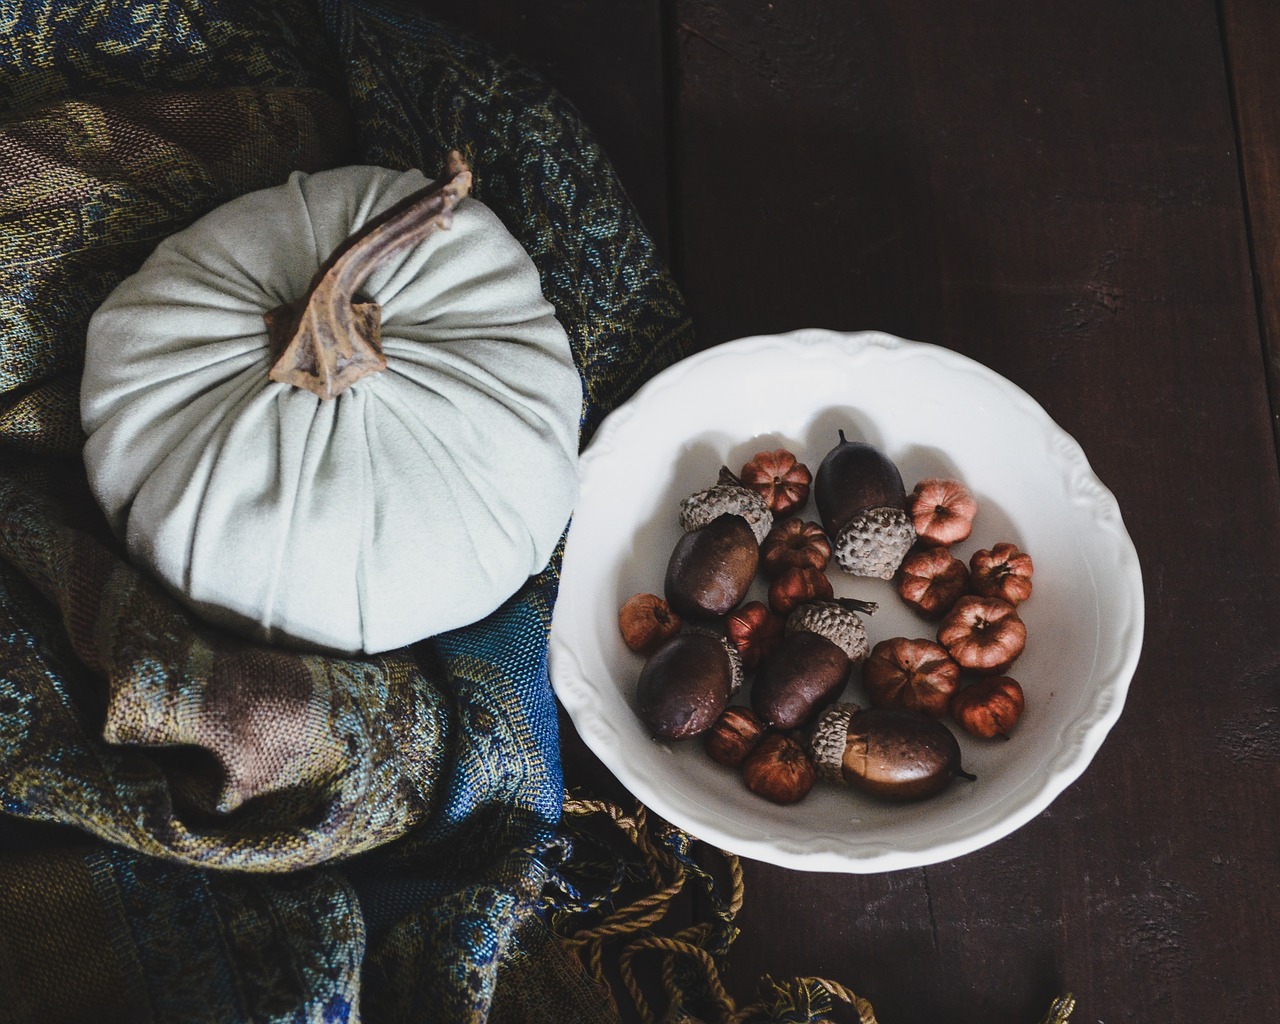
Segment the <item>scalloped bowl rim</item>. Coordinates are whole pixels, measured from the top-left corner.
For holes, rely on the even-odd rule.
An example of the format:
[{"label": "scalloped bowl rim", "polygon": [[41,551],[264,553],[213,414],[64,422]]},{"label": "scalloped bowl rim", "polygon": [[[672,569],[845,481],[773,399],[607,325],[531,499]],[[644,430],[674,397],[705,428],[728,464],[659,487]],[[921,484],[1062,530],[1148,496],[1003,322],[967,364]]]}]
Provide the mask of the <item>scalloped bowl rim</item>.
[{"label": "scalloped bowl rim", "polygon": [[[1144,602],[1140,565],[1113,494],[1095,476],[1081,448],[1026,392],[982,364],[948,349],[872,331],[851,333],[806,328],[785,334],[748,337],[716,346],[677,362],[652,378],[605,419],[580,458],[581,496],[568,532],[548,655],[551,684],[584,743],[635,797],[654,812],[693,835],[734,854],[799,870],[867,873],[921,866],[967,854],[1002,838],[1039,814],[1085,770],[1121,714],[1142,647]],[[748,803],[744,814],[730,814],[710,799],[691,775],[724,770],[701,754],[705,767],[665,758],[677,745],[637,739],[638,720],[617,719],[622,695],[615,674],[600,660],[622,646],[616,630],[617,593],[608,586],[618,566],[596,550],[616,543],[596,520],[617,509],[623,499],[600,488],[618,488],[619,458],[637,453],[637,434],[679,405],[692,381],[731,380],[755,366],[785,368],[794,365],[895,374],[904,364],[996,400],[986,418],[1007,417],[1043,449],[1048,468],[1063,482],[1073,529],[1084,528],[1086,576],[1074,582],[1094,594],[1096,635],[1089,690],[1077,695],[1078,707],[1054,729],[1055,748],[1029,776],[1015,782],[994,802],[959,811],[943,830],[927,822],[933,800],[907,806],[925,823],[916,833],[880,836],[874,828],[808,827],[792,830],[774,818],[761,822]],[[712,431],[700,443],[713,448],[730,442]],[[774,437],[765,429],[742,443]],[[1099,568],[1106,566],[1106,590]]]}]

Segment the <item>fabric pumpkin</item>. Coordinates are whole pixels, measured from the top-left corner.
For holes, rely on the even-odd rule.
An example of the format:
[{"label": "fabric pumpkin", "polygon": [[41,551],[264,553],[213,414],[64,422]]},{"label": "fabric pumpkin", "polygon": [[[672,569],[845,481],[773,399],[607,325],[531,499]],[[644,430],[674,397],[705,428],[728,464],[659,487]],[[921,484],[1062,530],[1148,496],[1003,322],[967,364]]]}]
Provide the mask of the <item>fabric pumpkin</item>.
[{"label": "fabric pumpkin", "polygon": [[161,243],[138,271],[115,289],[90,320],[81,401],[86,465],[93,492],[131,556],[204,618],[262,641],[352,653],[386,651],[478,620],[502,605],[554,552],[576,497],[576,456],[582,392],[570,347],[528,255],[486,206],[467,197],[454,210],[452,227],[380,262],[359,291],[380,305],[386,370],[363,378],[331,400],[267,377],[272,361],[263,314],[305,295],[318,268],[351,233],[430,182],[423,174],[360,166],[291,176],[285,185],[237,197]]}]

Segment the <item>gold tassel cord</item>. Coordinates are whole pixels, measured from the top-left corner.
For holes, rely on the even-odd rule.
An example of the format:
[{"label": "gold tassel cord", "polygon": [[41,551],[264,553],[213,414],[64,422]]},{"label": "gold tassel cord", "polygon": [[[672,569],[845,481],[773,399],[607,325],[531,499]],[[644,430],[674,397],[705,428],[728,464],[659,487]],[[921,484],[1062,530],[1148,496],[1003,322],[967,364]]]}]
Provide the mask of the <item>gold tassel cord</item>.
[{"label": "gold tassel cord", "polygon": [[[638,961],[649,955],[660,959],[657,979],[669,1003],[666,1019],[675,1013],[691,1024],[705,1024],[688,1015],[678,967],[681,962],[695,966],[706,998],[717,1010],[720,1024],[749,1024],[776,1018],[779,1010],[809,1014],[810,1024],[822,1024],[821,1014],[827,1012],[826,996],[852,1007],[860,1024],[878,1024],[872,1004],[841,983],[816,976],[799,977],[785,984],[771,983],[774,994],[739,1008],[721,979],[723,947],[732,940],[733,925],[744,903],[744,874],[740,858],[721,850],[728,888],[727,899],[715,915],[728,932],[717,932],[716,922],[702,921],[665,936],[654,931],[665,921],[673,903],[694,877],[678,856],[655,841],[647,809],[640,804],[632,815],[612,803],[566,796],[564,808],[566,818],[606,817],[639,854],[651,892],[616,908],[594,924],[571,930],[568,919],[557,933],[565,944],[576,949],[588,972],[611,1001],[614,1012],[621,1016],[615,991],[618,980],[643,1024],[655,1024],[658,1020],[638,973]],[[1040,1024],[1068,1024],[1076,1002],[1070,994],[1055,1000]],[[612,943],[623,943],[617,958],[617,981],[611,985],[606,970],[606,947]],[[590,902],[589,910],[596,911],[621,891],[620,882],[608,896]],[[582,921],[586,911],[567,916]],[[710,878],[696,867],[697,877]]]},{"label": "gold tassel cord", "polygon": [[1075,1008],[1076,1002],[1074,996],[1069,993],[1054,1001],[1041,1024],[1067,1024],[1069,1018]]},{"label": "gold tassel cord", "polygon": [[640,938],[626,946],[621,953],[619,965],[623,981],[639,1013],[646,1024],[651,1024],[655,1018],[636,975],[632,962],[639,953],[653,949],[664,954],[664,986],[673,1002],[679,1001],[682,994],[675,982],[671,969],[676,956],[686,956],[696,961],[703,968],[708,986],[715,1001],[723,1010],[723,1020],[734,1021],[735,1003],[723,986],[715,958],[704,948],[689,942],[663,936],[649,935]]},{"label": "gold tassel cord", "polygon": [[[652,930],[664,921],[672,903],[688,884],[689,873],[678,857],[654,842],[646,808],[640,804],[633,815],[608,802],[567,797],[564,806],[566,817],[583,818],[602,815],[621,831],[642,859],[646,875],[655,891],[614,910],[605,919],[561,937],[563,942],[577,948],[591,977],[612,995],[605,968],[605,946],[611,941],[636,936],[623,946],[618,958],[619,978],[642,1022],[654,1024],[656,1017],[636,971],[635,960],[643,954],[656,953],[662,961],[658,977],[671,1006],[681,1006],[684,998],[675,966],[680,959],[696,963],[708,993],[725,1024],[743,1024],[768,1008],[763,1002],[740,1010],[721,980],[719,958],[706,947],[713,933],[712,922],[695,923],[667,937]],[[745,886],[740,858],[722,852],[728,883],[728,897],[721,916],[725,925],[732,926],[743,905]],[[869,1004],[838,983],[816,979],[801,979],[800,984],[814,985],[854,1006],[863,1024],[877,1024]]]},{"label": "gold tassel cord", "polygon": [[[807,976],[794,979],[792,984],[803,988],[818,988],[852,1007],[858,1015],[860,1024],[878,1024],[872,1005],[842,984],[821,977]],[[755,1018],[767,1018],[775,1002],[762,999],[745,1007],[727,1019],[724,1024],[742,1024]],[[782,991],[783,987],[774,984],[775,991]]]},{"label": "gold tassel cord", "polygon": [[858,1015],[860,1024],[878,1024],[871,1004],[866,1000],[858,996],[846,987],[836,982],[821,978],[803,979],[815,983],[824,988],[834,996],[854,1008]]},{"label": "gold tassel cord", "polygon": [[[647,876],[655,891],[620,908],[595,925],[580,929],[562,939],[568,946],[577,947],[589,974],[603,990],[613,997],[606,973],[604,951],[607,941],[650,929],[664,919],[671,903],[686,887],[686,871],[677,859],[657,848],[649,835],[647,809],[639,804],[634,816],[625,814],[615,805],[600,801],[570,798],[565,801],[565,815],[576,817],[602,815],[612,821],[641,854]],[[672,876],[664,879],[664,869]]]}]

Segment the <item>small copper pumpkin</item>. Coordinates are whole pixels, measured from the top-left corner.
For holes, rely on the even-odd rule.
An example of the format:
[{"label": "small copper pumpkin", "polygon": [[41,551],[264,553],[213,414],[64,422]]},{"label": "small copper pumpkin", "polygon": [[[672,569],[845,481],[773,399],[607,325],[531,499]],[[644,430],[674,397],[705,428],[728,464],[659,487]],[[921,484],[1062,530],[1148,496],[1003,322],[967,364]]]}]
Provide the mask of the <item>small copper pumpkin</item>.
[{"label": "small copper pumpkin", "polygon": [[1032,592],[1033,563],[1031,556],[1019,550],[1015,543],[1001,542],[988,549],[976,551],[970,561],[970,588],[974,593],[989,597],[998,597],[1016,606],[1030,597]]},{"label": "small copper pumpkin", "polygon": [[770,733],[755,747],[742,764],[743,779],[751,791],[775,803],[790,804],[800,801],[811,791],[817,776],[815,766],[804,748],[793,737],[780,733]]},{"label": "small copper pumpkin", "polygon": [[999,598],[967,595],[959,599],[939,625],[938,641],[963,668],[983,674],[999,674],[1005,671],[1024,650],[1027,634],[1026,627],[1012,604]]},{"label": "small copper pumpkin", "polygon": [[662,597],[651,593],[638,593],[629,598],[622,606],[619,613],[619,628],[623,641],[629,649],[647,656],[653,653],[669,639],[679,633],[683,625],[683,620]]},{"label": "small copper pumpkin", "polygon": [[981,738],[1007,737],[1025,709],[1025,696],[1019,683],[1011,677],[999,676],[980,680],[959,691],[952,697],[950,710],[952,717],[966,732]]},{"label": "small copper pumpkin", "polygon": [[768,595],[769,606],[779,615],[786,616],[798,606],[813,601],[833,598],[833,586],[828,576],[820,570],[805,567],[788,569],[772,582],[769,588]]},{"label": "small copper pumpkin", "polygon": [[969,572],[964,562],[954,556],[948,547],[918,547],[909,552],[899,568],[896,578],[896,585],[899,596],[925,618],[940,619],[968,589]]},{"label": "small copper pumpkin", "polygon": [[751,601],[741,606],[725,619],[725,631],[729,640],[737,649],[742,659],[744,669],[751,670],[782,643],[785,618],[773,613],[762,601]]},{"label": "small copper pumpkin", "polygon": [[738,705],[729,705],[721,714],[704,735],[705,748],[712,759],[728,767],[739,768],[752,751],[767,735],[767,726],[750,708]]},{"label": "small copper pumpkin", "polygon": [[929,640],[895,637],[878,642],[862,666],[863,683],[874,707],[889,707],[921,713],[940,718],[946,715],[952,697],[959,685],[960,667],[942,646]]},{"label": "small copper pumpkin", "polygon": [[943,546],[959,543],[969,537],[978,508],[975,498],[964,484],[955,480],[939,478],[928,478],[919,482],[906,501],[906,511],[912,521],[918,539],[925,544]]},{"label": "small copper pumpkin", "polygon": [[741,468],[740,478],[745,485],[761,495],[776,518],[788,515],[804,506],[809,497],[812,483],[812,474],[806,466],[798,462],[796,456],[786,449],[780,448],[770,452],[759,452]]},{"label": "small copper pumpkin", "polygon": [[790,568],[810,568],[820,571],[826,570],[832,554],[831,544],[820,524],[793,517],[776,523],[761,545],[760,554],[760,566],[765,576],[770,579],[776,578]]}]

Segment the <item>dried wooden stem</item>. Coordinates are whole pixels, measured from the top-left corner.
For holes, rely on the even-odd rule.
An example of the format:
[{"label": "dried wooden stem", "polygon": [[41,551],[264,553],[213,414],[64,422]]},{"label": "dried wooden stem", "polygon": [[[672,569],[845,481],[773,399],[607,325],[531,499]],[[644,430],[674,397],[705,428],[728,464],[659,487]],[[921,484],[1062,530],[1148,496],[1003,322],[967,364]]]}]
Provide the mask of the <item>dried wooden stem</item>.
[{"label": "dried wooden stem", "polygon": [[305,296],[272,309],[264,315],[273,358],[269,379],[307,389],[322,399],[334,398],[364,376],[384,370],[387,363],[380,344],[381,308],[376,302],[358,298],[358,291],[379,263],[420,243],[437,228],[447,229],[452,222],[454,208],[469,192],[473,177],[459,152],[450,152],[445,175],[431,185],[412,194],[347,238],[320,267]]},{"label": "dried wooden stem", "polygon": [[878,609],[878,603],[855,598],[836,598],[835,603],[848,610],[870,615],[875,613]]}]

